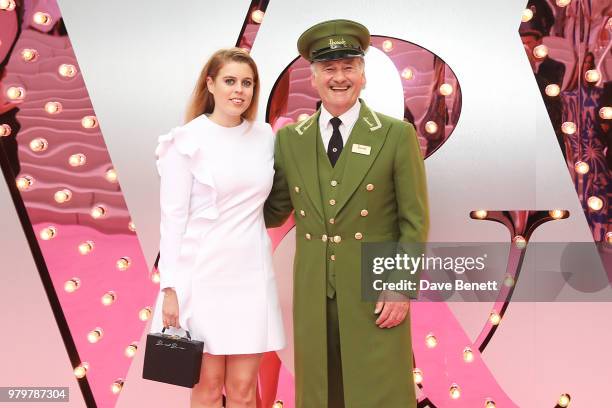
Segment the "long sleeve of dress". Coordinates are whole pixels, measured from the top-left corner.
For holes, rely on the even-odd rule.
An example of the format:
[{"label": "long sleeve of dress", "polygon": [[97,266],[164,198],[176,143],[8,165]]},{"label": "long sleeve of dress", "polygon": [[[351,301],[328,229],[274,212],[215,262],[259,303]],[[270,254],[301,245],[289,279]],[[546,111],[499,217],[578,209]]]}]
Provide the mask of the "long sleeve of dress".
[{"label": "long sleeve of dress", "polygon": [[160,258],[158,266],[160,273],[160,289],[171,287],[176,287],[181,275],[178,265],[181,244],[189,216],[190,198],[193,178],[189,165],[188,157],[180,153],[173,143],[158,160],[158,170],[160,174],[160,200],[161,216],[160,231],[161,235],[160,244]]}]

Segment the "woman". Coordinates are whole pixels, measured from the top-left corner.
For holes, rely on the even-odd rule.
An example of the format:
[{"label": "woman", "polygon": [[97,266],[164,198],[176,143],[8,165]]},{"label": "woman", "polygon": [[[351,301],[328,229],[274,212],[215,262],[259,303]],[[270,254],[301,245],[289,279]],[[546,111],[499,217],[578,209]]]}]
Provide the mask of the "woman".
[{"label": "woman", "polygon": [[271,257],[271,246],[264,223],[262,209],[272,185],[274,136],[269,125],[255,122],[259,88],[257,67],[251,57],[242,49],[232,48],[216,52],[202,69],[187,111],[187,123],[160,137],[157,152],[160,177],[161,225],[160,259],[159,264],[161,291],[151,331],[171,326],[189,330],[192,338],[205,342],[200,382],[192,390],[191,407],[221,407],[223,388],[227,396],[227,407],[255,407],[257,375],[262,353],[284,348],[284,336]]}]

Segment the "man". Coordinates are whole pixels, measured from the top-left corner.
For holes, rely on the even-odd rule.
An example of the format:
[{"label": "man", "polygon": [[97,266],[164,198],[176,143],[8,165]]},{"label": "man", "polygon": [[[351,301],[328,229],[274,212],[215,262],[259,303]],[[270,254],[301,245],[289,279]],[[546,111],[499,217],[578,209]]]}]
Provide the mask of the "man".
[{"label": "man", "polygon": [[563,88],[564,77],[566,68],[562,62],[555,60],[548,55],[540,59],[534,55],[534,49],[543,44],[543,39],[548,36],[555,22],[554,15],[550,6],[545,0],[529,0],[526,9],[533,11],[533,17],[527,21],[521,23],[519,27],[519,31],[526,53],[555,132],[562,153],[564,158],[567,156],[564,135],[561,129],[563,112],[563,106],[561,96],[550,96],[546,94],[546,87],[553,84]]},{"label": "man", "polygon": [[300,408],[335,408],[416,407],[412,368],[412,354],[408,297],[392,303],[382,298],[377,302],[366,302],[361,297],[361,243],[382,241],[425,242],[428,229],[427,197],[423,162],[413,125],[373,112],[358,97],[366,82],[363,57],[371,39],[368,30],[360,24],[345,20],[334,20],[315,25],[302,34],[298,41],[298,51],[312,63],[311,84],[318,92],[323,105],[316,113],[302,122],[281,129],[276,136],[274,185],[265,206],[266,224],[271,227],[281,225],[291,212],[295,210],[297,248],[294,263],[294,318],[296,406]]}]

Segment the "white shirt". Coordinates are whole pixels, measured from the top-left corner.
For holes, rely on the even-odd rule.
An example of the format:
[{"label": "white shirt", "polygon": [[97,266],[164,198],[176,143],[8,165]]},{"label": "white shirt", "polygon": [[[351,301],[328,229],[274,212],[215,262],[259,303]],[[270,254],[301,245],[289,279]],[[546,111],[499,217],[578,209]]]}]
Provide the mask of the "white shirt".
[{"label": "white shirt", "polygon": [[[347,111],[338,117],[342,122],[339,128],[343,141],[343,146],[346,146],[347,141],[355,124],[358,119],[361,105],[358,99],[355,104]],[[324,146],[327,151],[329,144],[333,131],[333,127],[330,121],[334,116],[326,110],[323,104],[321,106],[321,113],[319,119],[319,127]]]}]

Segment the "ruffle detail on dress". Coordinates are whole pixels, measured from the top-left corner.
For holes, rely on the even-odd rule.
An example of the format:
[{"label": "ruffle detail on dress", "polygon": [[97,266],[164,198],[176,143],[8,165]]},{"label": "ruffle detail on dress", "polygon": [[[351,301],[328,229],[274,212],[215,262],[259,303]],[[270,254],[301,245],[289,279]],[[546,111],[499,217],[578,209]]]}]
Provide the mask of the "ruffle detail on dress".
[{"label": "ruffle detail on dress", "polygon": [[199,184],[195,184],[193,189],[200,188],[206,191],[199,191],[198,195],[203,194],[207,195],[211,198],[206,202],[196,208],[191,209],[191,218],[195,219],[200,218],[214,220],[219,217],[219,212],[216,204],[217,200],[217,191],[212,172],[210,170],[201,153],[201,141],[196,139],[201,136],[188,131],[181,127],[175,127],[169,133],[162,135],[158,138],[158,145],[155,151],[158,172],[161,177],[161,161],[172,145],[174,145],[179,154],[186,156],[190,170],[194,178]]}]

